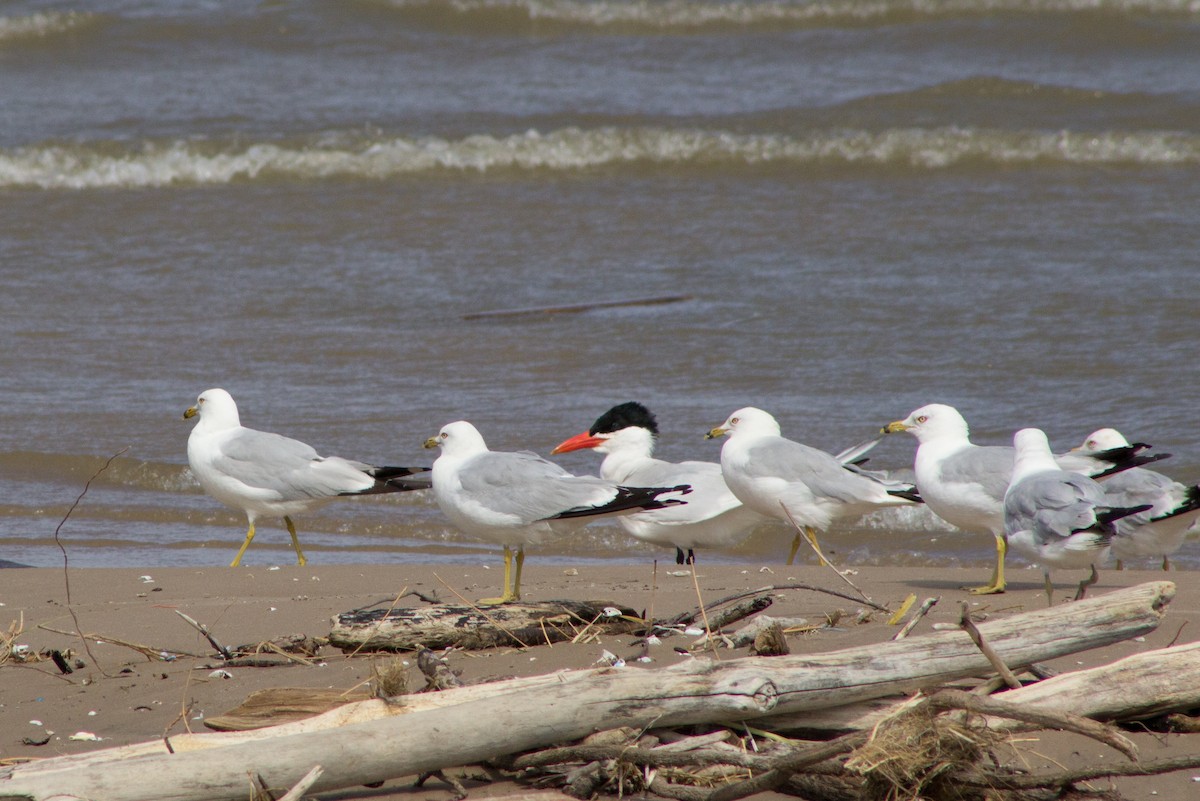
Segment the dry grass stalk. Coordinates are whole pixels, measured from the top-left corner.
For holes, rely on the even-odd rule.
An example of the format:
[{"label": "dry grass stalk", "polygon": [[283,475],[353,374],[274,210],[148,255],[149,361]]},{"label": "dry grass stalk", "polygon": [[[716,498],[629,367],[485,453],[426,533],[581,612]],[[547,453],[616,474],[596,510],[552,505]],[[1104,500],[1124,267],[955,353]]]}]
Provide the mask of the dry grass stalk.
[{"label": "dry grass stalk", "polygon": [[975,765],[1004,738],[985,729],[972,728],[941,715],[929,704],[918,701],[903,705],[899,711],[878,723],[870,737],[845,763],[845,768],[864,776],[863,798],[869,801],[904,801],[954,799],[960,797],[957,775],[963,768]]},{"label": "dry grass stalk", "polygon": [[408,668],[402,658],[392,658],[381,666],[380,661],[371,661],[371,684],[373,696],[384,700],[408,694],[407,675]]}]

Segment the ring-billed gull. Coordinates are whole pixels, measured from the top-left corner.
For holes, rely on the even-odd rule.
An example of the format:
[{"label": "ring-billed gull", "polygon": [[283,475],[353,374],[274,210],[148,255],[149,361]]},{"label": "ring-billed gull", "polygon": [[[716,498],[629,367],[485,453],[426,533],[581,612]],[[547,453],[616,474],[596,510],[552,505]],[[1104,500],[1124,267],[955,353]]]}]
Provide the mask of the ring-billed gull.
[{"label": "ring-billed gull", "polygon": [[[1200,485],[1188,486],[1160,473],[1144,468],[1134,468],[1112,477],[1102,483],[1108,504],[1122,508],[1150,503],[1150,509],[1121,519],[1116,524],[1117,535],[1112,542],[1112,553],[1117,559],[1117,569],[1122,569],[1123,560],[1148,556],[1161,558],[1164,571],[1170,568],[1169,557],[1181,547],[1189,531],[1200,517]],[[1126,447],[1132,447],[1121,433],[1110,427],[1092,432],[1075,452],[1086,454]]]},{"label": "ring-billed gull", "polygon": [[237,567],[255,535],[256,519],[261,516],[283,517],[300,565],[307,564],[291,516],[302,513],[337,497],[426,489],[431,485],[427,478],[405,478],[415,473],[429,471],[428,467],[379,467],[337,457],[321,457],[313,447],[294,439],[241,426],[236,403],[227,391],[215,387],[200,394],[195,405],[184,411],[184,419],[200,416],[189,437],[187,451],[190,468],[207,494],[247,515],[249,526],[245,539],[230,566]]},{"label": "ring-billed gull", "polygon": [[[910,505],[921,502],[911,484],[889,481],[842,463],[831,454],[782,437],[780,427],[774,417],[761,409],[746,407],[731,414],[724,423],[708,432],[707,439],[729,435],[721,450],[722,473],[731,491],[748,507],[762,514],[791,522],[801,530],[820,554],[816,534],[826,530],[836,521],[855,518],[884,507]],[[792,543],[787,564],[792,564],[800,544],[799,530]]]},{"label": "ring-billed gull", "polygon": [[491,605],[520,600],[520,582],[526,544],[535,544],[605,516],[686,503],[678,499],[657,500],[659,495],[668,493],[689,494],[688,484],[668,487],[627,487],[593,476],[576,476],[530,452],[501,452],[489,450],[480,432],[470,422],[458,421],[445,425],[437,435],[426,440],[424,447],[442,449],[432,468],[433,492],[442,511],[463,533],[503,546],[505,571],[502,597],[480,601]]},{"label": "ring-billed gull", "polygon": [[[990,533],[995,539],[997,557],[991,580],[987,585],[970,589],[977,594],[1001,593],[1005,587],[1004,564],[1007,547],[1004,532],[1003,498],[1011,479],[1015,451],[1011,446],[982,446],[971,443],[967,422],[954,407],[943,404],[928,404],[913,411],[903,420],[891,422],[882,430],[887,433],[906,431],[915,436],[918,442],[914,463],[916,486],[931,511],[950,524],[967,532]],[[1147,446],[1130,447],[1092,454],[1065,454],[1059,466],[1095,477],[1164,458],[1165,454],[1146,456],[1139,452]]]},{"label": "ring-billed gull", "polygon": [[618,522],[630,535],[647,542],[676,547],[678,564],[694,562],[694,548],[724,548],[740,542],[763,517],[743,505],[729,489],[722,476],[721,466],[715,462],[687,461],[674,463],[652,457],[659,430],[655,416],[641,403],[627,402],[613,407],[598,418],[590,429],[560,443],[551,453],[558,454],[584,449],[593,449],[606,455],[600,469],[601,478],[621,484],[639,486],[662,486],[686,483],[694,489],[684,505],[675,505],[655,510],[637,512],[619,517]]},{"label": "ring-billed gull", "polygon": [[1063,470],[1056,461],[1044,432],[1034,427],[1018,430],[1014,436],[1015,455],[1011,481],[1004,498],[1005,530],[1010,546],[1042,566],[1048,602],[1052,601],[1051,568],[1092,568],[1091,579],[1080,586],[1081,595],[1085,586],[1095,581],[1096,565],[1102,561],[1116,532],[1114,524],[1120,519],[1148,509],[1148,505],[1123,508],[1111,506],[1100,483],[1080,473]]}]

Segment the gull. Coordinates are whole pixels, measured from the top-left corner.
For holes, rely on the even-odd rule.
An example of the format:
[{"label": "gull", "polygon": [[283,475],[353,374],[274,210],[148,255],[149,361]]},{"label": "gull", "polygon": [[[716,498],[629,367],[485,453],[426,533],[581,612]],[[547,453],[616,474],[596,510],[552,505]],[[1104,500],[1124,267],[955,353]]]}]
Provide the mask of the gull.
[{"label": "gull", "polygon": [[250,528],[230,567],[237,567],[255,535],[256,520],[261,516],[283,517],[300,565],[306,564],[292,518],[337,497],[428,489],[430,480],[404,478],[431,469],[427,467],[380,467],[337,457],[322,457],[308,444],[276,434],[242,427],[236,403],[226,390],[214,387],[199,395],[196,404],[184,411],[184,419],[200,416],[189,436],[187,450],[190,468],[205,491],[219,501],[246,514]]},{"label": "gull", "polygon": [[437,435],[427,439],[423,447],[442,449],[432,468],[433,492],[440,508],[449,520],[468,535],[502,545],[505,565],[503,594],[499,598],[485,599],[480,603],[501,604],[519,600],[525,546],[541,542],[606,516],[684,504],[680,499],[658,500],[658,496],[668,493],[688,494],[692,489],[686,484],[667,487],[628,487],[596,477],[574,475],[531,452],[502,452],[489,450],[480,432],[467,420],[446,424]]},{"label": "gull", "polygon": [[910,484],[886,480],[877,475],[843,463],[831,454],[782,437],[780,427],[774,417],[761,409],[746,407],[735,412],[705,436],[710,439],[729,435],[721,450],[722,474],[731,491],[748,507],[764,515],[788,521],[799,529],[793,541],[787,563],[792,564],[800,544],[801,530],[825,563],[815,536],[839,520],[855,518],[884,507],[910,505],[921,502]]},{"label": "gull", "polygon": [[[1117,558],[1117,570],[1122,569],[1124,559],[1145,556],[1161,557],[1163,570],[1170,570],[1169,557],[1181,547],[1189,531],[1200,517],[1200,485],[1185,485],[1163,474],[1144,468],[1134,468],[1114,476],[1103,483],[1107,501],[1111,506],[1123,507],[1150,504],[1149,509],[1121,519],[1116,524],[1117,536],[1112,539],[1112,552]],[[1083,455],[1132,446],[1120,432],[1110,427],[1092,432],[1074,452]]]},{"label": "gull", "polygon": [[740,542],[763,517],[745,506],[730,490],[722,476],[721,466],[715,462],[687,461],[675,463],[652,457],[659,430],[655,416],[642,403],[628,402],[614,406],[598,418],[590,429],[560,443],[551,453],[558,454],[584,449],[592,449],[605,455],[600,470],[600,477],[621,484],[643,486],[659,486],[686,483],[694,489],[686,504],[632,513],[618,517],[619,524],[632,536],[647,542],[675,547],[677,564],[695,563],[694,548],[724,548]]},{"label": "gull", "polygon": [[[1002,593],[1005,587],[1004,566],[1006,551],[1003,499],[1011,479],[1015,450],[1009,446],[980,446],[970,442],[967,422],[954,407],[943,404],[929,404],[916,409],[903,420],[891,422],[882,430],[886,433],[906,431],[916,437],[918,444],[914,464],[916,487],[929,509],[948,523],[967,532],[990,533],[995,537],[997,557],[991,580],[987,585],[969,589],[976,594]],[[1140,454],[1147,446],[1139,445],[1088,454],[1067,453],[1060,457],[1060,466],[1096,479],[1136,466],[1165,458],[1167,454],[1149,456]]]},{"label": "gull", "polygon": [[1034,427],[1018,430],[1013,438],[1015,455],[1010,486],[1005,493],[1003,506],[1005,532],[1010,546],[1042,565],[1048,602],[1052,602],[1051,568],[1091,568],[1091,577],[1080,585],[1079,599],[1086,587],[1096,581],[1096,564],[1104,558],[1116,532],[1115,521],[1149,509],[1148,503],[1132,507],[1114,507],[1110,503],[1101,484],[1082,474],[1062,469],[1057,462],[1044,432]]}]

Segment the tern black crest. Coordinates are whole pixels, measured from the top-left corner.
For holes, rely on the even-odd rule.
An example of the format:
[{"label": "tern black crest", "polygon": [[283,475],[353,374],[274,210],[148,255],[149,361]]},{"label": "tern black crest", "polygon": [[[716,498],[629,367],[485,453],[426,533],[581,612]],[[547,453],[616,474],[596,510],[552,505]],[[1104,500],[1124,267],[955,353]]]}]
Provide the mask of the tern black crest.
[{"label": "tern black crest", "polygon": [[642,404],[635,402],[626,402],[613,407],[598,418],[590,429],[589,434],[593,436],[602,433],[614,433],[625,428],[636,426],[648,429],[653,435],[658,436],[658,429],[655,416]]}]

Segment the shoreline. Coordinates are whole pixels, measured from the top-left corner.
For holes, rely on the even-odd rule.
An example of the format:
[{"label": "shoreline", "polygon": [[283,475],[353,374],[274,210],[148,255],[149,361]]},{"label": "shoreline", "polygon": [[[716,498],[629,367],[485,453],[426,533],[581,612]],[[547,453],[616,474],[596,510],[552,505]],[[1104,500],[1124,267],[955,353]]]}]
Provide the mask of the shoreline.
[{"label": "shoreline", "polygon": [[[203,718],[226,713],[256,690],[274,687],[304,687],[352,691],[371,678],[372,663],[392,657],[348,657],[326,645],[313,666],[228,669],[231,678],[218,678],[213,648],[175,613],[177,609],[204,624],[223,645],[233,647],[287,635],[328,636],[332,616],[369,605],[417,606],[418,598],[396,596],[414,590],[450,601],[495,595],[502,573],[500,566],[446,563],[435,565],[337,565],[228,568],[74,568],[69,571],[71,606],[67,606],[62,568],[6,569],[0,597],[0,633],[24,623],[16,642],[32,649],[69,649],[88,664],[71,675],[60,675],[52,662],[0,666],[6,689],[0,708],[0,757],[42,758],[155,739],[187,730],[204,731]],[[659,564],[656,575],[650,566],[526,565],[522,600],[609,600],[661,619],[697,608],[700,595],[706,603],[743,591],[800,582],[850,596],[855,592],[825,567],[698,564],[695,581],[687,567]],[[959,587],[985,578],[978,569],[861,567],[847,577],[876,602],[895,610],[908,595],[941,598],[912,634],[929,633],[935,624],[956,624],[964,600],[978,620],[1046,607],[1040,571],[1014,571],[1008,593],[976,598]],[[1151,581],[1173,580],[1178,591],[1160,627],[1143,637],[1049,662],[1063,671],[1103,664],[1138,652],[1200,640],[1200,591],[1187,572],[1105,570],[1088,597]],[[863,604],[822,592],[786,588],[773,593],[772,616],[800,616],[818,624],[841,611],[839,625],[787,638],[793,654],[816,653],[889,640],[897,630],[878,612],[866,623],[853,622]],[[450,653],[449,660],[467,682],[591,667],[607,652],[630,658],[633,636],[605,636],[598,642]],[[1193,797],[1200,770],[1116,781],[1115,785],[1130,799],[1174,801]],[[1042,734],[1028,757],[1071,764],[1071,759],[1096,761],[1098,744],[1071,734]],[[450,790],[432,784],[415,791],[398,778],[371,793],[340,791],[319,794],[321,798],[449,798]],[[1197,735],[1134,735],[1146,760],[1196,751]],[[648,669],[706,656],[681,655],[674,648],[691,644],[692,637],[680,637],[650,648]],[[182,653],[172,662],[157,661],[112,639]],[[487,797],[520,787],[504,782],[467,786],[473,797]],[[401,655],[410,689],[425,684],[412,658]],[[1056,581],[1056,603],[1075,594],[1066,571]],[[77,636],[45,630],[75,631],[75,617],[90,640],[86,651]],[[78,732],[92,732],[100,741],[71,740]],[[43,738],[53,732],[44,746],[25,745],[21,740]],[[721,660],[743,655],[740,651],[720,651]]]}]

